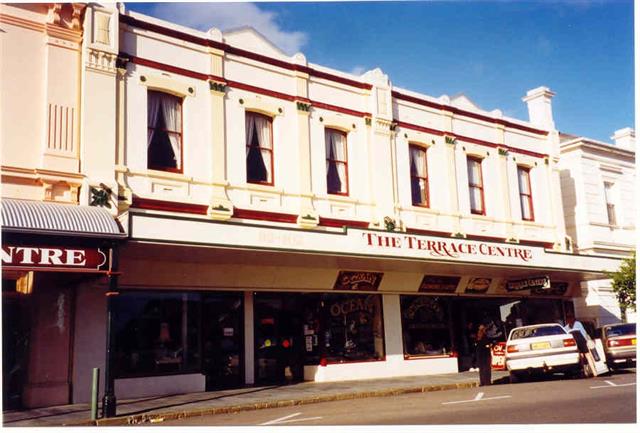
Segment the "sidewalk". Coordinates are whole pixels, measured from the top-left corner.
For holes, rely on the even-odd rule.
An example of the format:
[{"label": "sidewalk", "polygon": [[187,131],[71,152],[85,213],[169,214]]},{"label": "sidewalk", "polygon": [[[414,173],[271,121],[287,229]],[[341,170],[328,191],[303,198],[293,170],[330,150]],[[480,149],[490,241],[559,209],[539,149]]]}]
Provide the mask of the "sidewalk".
[{"label": "sidewalk", "polygon": [[[478,372],[464,372],[451,374],[403,377],[384,379],[324,383],[307,382],[290,385],[267,386],[144,398],[118,401],[117,417],[106,419],[100,419],[93,423],[90,419],[90,409],[88,404],[78,404],[44,408],[25,411],[8,411],[3,413],[3,427],[24,427],[74,425],[98,425],[102,426],[143,424],[195,416],[307,404],[339,400],[397,395],[407,393],[435,391],[462,388],[478,387]],[[502,371],[494,371],[492,377],[494,382],[504,382],[509,373]]]}]

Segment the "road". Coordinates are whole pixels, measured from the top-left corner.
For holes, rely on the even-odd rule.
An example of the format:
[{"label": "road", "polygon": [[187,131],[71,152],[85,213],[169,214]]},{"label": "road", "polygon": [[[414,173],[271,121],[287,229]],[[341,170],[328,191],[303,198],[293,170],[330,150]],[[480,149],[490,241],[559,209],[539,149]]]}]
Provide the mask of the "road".
[{"label": "road", "polygon": [[259,426],[368,425],[478,424],[536,424],[559,423],[636,423],[636,370],[628,370],[617,374],[588,379],[561,380],[554,378],[550,380],[538,380],[515,384],[500,384],[487,387],[423,393],[406,394],[398,396],[349,400],[281,408],[190,418],[165,422],[157,425]]}]

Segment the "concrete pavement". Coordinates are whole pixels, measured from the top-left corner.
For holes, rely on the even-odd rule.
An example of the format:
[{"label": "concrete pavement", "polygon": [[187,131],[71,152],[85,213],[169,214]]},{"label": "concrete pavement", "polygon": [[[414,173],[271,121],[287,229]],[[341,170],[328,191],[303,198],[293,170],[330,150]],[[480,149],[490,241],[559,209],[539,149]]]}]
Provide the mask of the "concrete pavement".
[{"label": "concrete pavement", "polygon": [[[164,420],[174,420],[188,417],[308,404],[331,401],[398,395],[402,394],[476,387],[479,383],[477,371],[460,373],[403,377],[369,380],[322,383],[306,382],[289,385],[268,386],[143,398],[118,401],[117,417],[91,421],[89,404],[78,404],[19,411],[7,411],[3,413],[3,423],[5,427],[18,426],[25,427],[73,425],[95,425],[104,426],[150,424]],[[493,382],[504,382],[508,376],[506,371],[493,371]]]}]

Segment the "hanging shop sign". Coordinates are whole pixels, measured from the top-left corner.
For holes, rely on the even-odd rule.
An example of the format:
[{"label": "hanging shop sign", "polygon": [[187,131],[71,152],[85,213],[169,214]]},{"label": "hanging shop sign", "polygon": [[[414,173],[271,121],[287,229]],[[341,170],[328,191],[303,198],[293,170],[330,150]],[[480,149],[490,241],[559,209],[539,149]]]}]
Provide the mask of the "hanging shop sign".
[{"label": "hanging shop sign", "polygon": [[383,276],[383,273],[371,272],[349,271],[340,271],[334,285],[335,290],[371,291],[377,291]]},{"label": "hanging shop sign", "polygon": [[491,284],[492,280],[493,279],[480,277],[478,278],[471,278],[467,284],[465,289],[465,293],[470,293],[475,294],[486,293]]},{"label": "hanging shop sign", "polygon": [[516,291],[529,290],[541,290],[550,289],[551,285],[549,276],[540,276],[538,277],[532,277],[523,279],[513,280],[507,281],[506,290],[510,292]]},{"label": "hanging shop sign", "polygon": [[560,296],[565,295],[568,289],[568,283],[564,282],[551,282],[549,287],[545,288],[535,287],[531,289],[531,293],[535,295],[549,295]]},{"label": "hanging shop sign", "polygon": [[419,287],[419,292],[445,292],[450,293],[455,292],[460,281],[460,277],[450,276],[441,276],[425,275]]},{"label": "hanging shop sign", "polygon": [[53,270],[70,271],[103,272],[109,270],[108,257],[108,250],[103,250],[99,248],[64,247],[50,247],[14,245],[2,245],[2,264],[4,269],[11,270]]}]

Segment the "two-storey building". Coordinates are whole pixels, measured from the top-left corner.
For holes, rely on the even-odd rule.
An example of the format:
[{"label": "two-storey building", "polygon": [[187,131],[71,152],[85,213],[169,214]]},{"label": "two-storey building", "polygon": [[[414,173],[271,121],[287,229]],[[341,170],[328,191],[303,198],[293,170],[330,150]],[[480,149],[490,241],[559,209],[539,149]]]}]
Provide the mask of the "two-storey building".
[{"label": "two-storey building", "polygon": [[[560,171],[562,195],[567,233],[572,238],[574,251],[580,254],[603,254],[629,258],[636,245],[635,228],[636,212],[635,175],[635,132],[628,127],[615,132],[612,138],[614,144],[602,142],[584,137],[562,134],[560,145]],[[620,307],[612,290],[610,280],[585,281],[581,285],[581,296],[576,297],[576,315],[598,326],[621,321]],[[633,312],[629,312],[629,319],[633,319]]]},{"label": "two-storey building", "polygon": [[[608,256],[572,254],[565,227],[560,190],[559,137],[552,118],[551,91],[543,86],[526,93],[530,121],[509,118],[497,110],[485,112],[464,96],[436,98],[396,87],[379,68],[357,76],[309,63],[303,54],[288,56],[252,29],[200,32],[109,5],[88,4],[85,10],[78,92],[78,189],[76,203],[114,214],[127,236],[108,277],[69,286],[74,295],[68,368],[71,402],[88,401],[91,367],[105,367],[107,348],[117,397],[122,398],[296,380],[326,381],[454,372],[470,368],[469,326],[486,322],[497,340],[516,325],[562,320],[582,282],[604,277],[602,271],[616,269],[620,260]],[[36,156],[46,142],[41,134],[26,139],[16,128],[10,146],[29,145]],[[2,200],[30,198],[5,187]],[[13,76],[20,77],[18,57],[12,56]],[[41,167],[37,156],[27,165]]]}]

